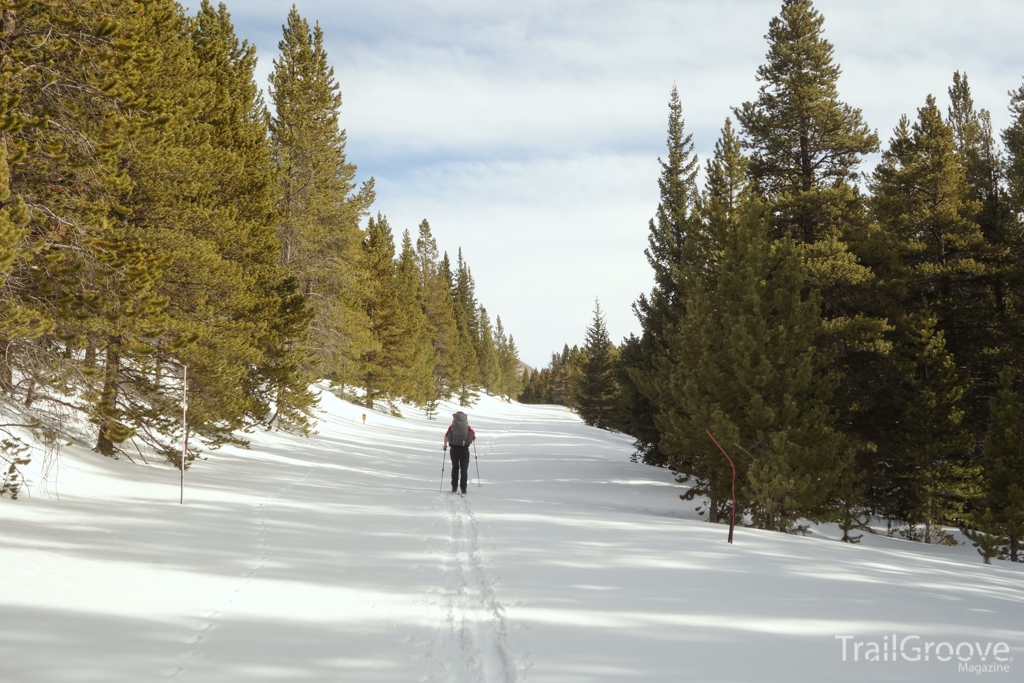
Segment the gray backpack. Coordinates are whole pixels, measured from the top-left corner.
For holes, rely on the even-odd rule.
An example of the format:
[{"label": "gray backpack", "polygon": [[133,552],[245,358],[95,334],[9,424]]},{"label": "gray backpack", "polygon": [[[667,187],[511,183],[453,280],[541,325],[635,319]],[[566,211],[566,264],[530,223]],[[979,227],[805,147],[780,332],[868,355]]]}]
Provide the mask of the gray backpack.
[{"label": "gray backpack", "polygon": [[450,445],[457,446],[469,446],[472,442],[472,437],[469,432],[468,416],[465,413],[459,412],[453,415],[453,421],[449,441]]}]

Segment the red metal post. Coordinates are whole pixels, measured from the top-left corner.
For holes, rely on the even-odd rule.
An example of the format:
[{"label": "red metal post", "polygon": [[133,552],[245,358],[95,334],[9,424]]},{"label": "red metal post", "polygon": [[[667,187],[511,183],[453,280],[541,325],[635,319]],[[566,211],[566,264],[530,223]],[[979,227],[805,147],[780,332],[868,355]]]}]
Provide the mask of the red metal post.
[{"label": "red metal post", "polygon": [[732,511],[728,542],[733,543],[736,510],[737,506],[735,491],[736,468],[733,462],[724,449],[715,438],[709,430],[705,431],[718,448],[728,460],[732,469]]}]

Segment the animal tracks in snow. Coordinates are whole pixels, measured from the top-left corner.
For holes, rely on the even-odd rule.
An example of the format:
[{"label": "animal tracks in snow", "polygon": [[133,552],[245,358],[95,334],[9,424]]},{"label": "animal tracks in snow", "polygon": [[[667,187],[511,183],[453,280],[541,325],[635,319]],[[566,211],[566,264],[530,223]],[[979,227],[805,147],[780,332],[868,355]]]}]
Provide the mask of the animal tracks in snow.
[{"label": "animal tracks in snow", "polygon": [[443,557],[446,583],[434,610],[439,622],[430,657],[430,670],[424,681],[460,683],[514,683],[520,680],[521,665],[511,652],[507,640],[507,626],[502,605],[495,591],[493,579],[489,576],[480,549],[478,523],[465,498],[448,496],[446,506],[450,529],[450,539]]},{"label": "animal tracks in snow", "polygon": [[215,628],[215,622],[221,615],[232,607],[245,588],[255,580],[260,570],[267,566],[270,557],[275,554],[270,545],[269,530],[270,523],[267,516],[268,508],[275,499],[282,497],[296,487],[304,485],[309,481],[316,470],[317,464],[312,462],[306,474],[261,500],[255,507],[256,516],[254,538],[256,547],[255,560],[250,561],[248,568],[240,575],[240,580],[226,597],[212,609],[202,614],[201,620],[192,628],[193,633],[181,641],[183,645],[190,646],[176,654],[180,664],[164,671],[164,676],[180,676],[188,672],[187,662],[202,657],[200,647],[207,638],[207,633]]}]

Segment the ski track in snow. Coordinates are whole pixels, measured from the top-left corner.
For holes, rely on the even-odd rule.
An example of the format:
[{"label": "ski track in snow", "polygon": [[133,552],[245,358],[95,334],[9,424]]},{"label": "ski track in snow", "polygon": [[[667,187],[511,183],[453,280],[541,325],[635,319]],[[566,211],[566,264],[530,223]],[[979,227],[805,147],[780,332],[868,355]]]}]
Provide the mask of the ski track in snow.
[{"label": "ski track in snow", "polygon": [[[444,514],[448,520],[450,534],[447,549],[443,552],[442,564],[445,574],[443,598],[433,611],[440,622],[430,655],[430,671],[423,681],[453,683],[516,683],[520,680],[519,673],[524,668],[512,653],[507,641],[508,630],[504,608],[495,590],[494,583],[486,568],[487,562],[481,553],[479,525],[466,497],[445,493]],[[492,453],[495,442],[510,431],[510,427],[489,441],[484,453]]]},{"label": "ski track in snow", "polygon": [[188,647],[179,653],[178,657],[183,663],[164,673],[165,676],[179,676],[188,673],[187,663],[202,656],[201,647],[210,631],[216,627],[216,620],[229,611],[244,589],[256,579],[258,572],[266,566],[269,560],[275,553],[271,548],[269,535],[268,508],[275,499],[282,497],[296,487],[306,484],[317,469],[317,462],[310,462],[309,470],[304,477],[296,480],[266,497],[255,506],[256,528],[254,533],[257,559],[253,560],[248,568],[242,575],[240,581],[226,598],[202,615],[202,620],[196,624],[191,635],[182,642]]}]

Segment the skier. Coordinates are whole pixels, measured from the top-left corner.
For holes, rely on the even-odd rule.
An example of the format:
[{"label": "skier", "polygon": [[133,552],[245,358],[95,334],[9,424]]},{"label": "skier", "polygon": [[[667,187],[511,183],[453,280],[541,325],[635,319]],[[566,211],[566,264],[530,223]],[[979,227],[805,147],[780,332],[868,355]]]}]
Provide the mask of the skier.
[{"label": "skier", "polygon": [[468,416],[461,410],[453,414],[453,421],[445,433],[443,450],[447,451],[451,445],[452,479],[452,494],[461,488],[461,494],[466,495],[468,470],[470,459],[470,451],[469,447],[475,440],[475,433],[468,423]]}]

